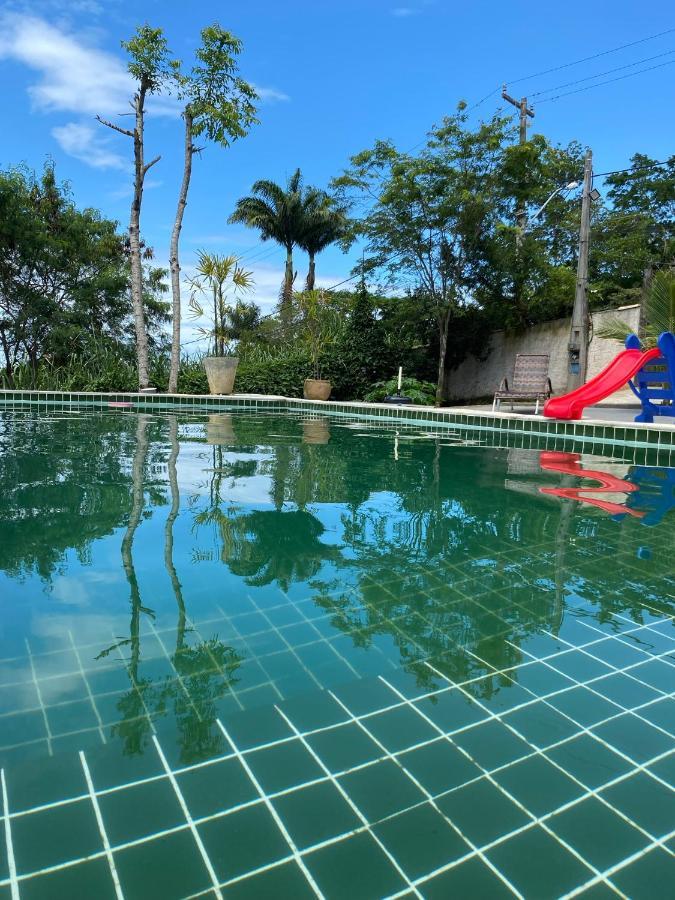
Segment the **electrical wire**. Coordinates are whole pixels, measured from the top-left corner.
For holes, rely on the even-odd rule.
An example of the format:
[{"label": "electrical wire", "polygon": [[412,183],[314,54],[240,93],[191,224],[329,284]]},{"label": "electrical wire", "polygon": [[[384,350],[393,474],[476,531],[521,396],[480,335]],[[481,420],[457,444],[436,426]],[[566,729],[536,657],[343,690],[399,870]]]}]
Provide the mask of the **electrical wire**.
[{"label": "electrical wire", "polygon": [[530,100],[547,93],[576,85],[620,71],[640,65],[675,53],[675,48],[670,50],[620,66],[579,79],[551,87],[534,93],[530,95]]},{"label": "electrical wire", "polygon": [[675,155],[668,160],[637,167],[632,166],[617,170],[600,173],[593,173],[593,177],[598,178],[618,174],[622,174],[628,172],[633,172],[637,174],[642,171],[666,165],[671,165],[675,164]]},{"label": "electrical wire", "polygon": [[671,60],[666,62],[630,73],[590,85],[560,94],[553,97],[548,97],[539,101],[539,104],[558,100],[564,97],[586,91],[594,88],[612,83],[670,65],[675,64],[675,60]]}]

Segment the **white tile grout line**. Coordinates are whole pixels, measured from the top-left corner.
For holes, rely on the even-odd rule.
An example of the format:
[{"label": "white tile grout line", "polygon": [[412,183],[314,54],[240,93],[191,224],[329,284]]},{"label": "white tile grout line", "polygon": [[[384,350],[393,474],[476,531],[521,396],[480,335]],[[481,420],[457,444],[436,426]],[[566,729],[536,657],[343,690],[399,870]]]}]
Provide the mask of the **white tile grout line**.
[{"label": "white tile grout line", "polygon": [[203,720],[200,712],[197,708],[188,689],[185,684],[182,677],[176,668],[174,661],[167,650],[152,621],[149,621],[149,626],[153,634],[157,640],[171,669],[175,674],[177,681],[185,696],[189,705],[192,707],[199,722]]},{"label": "white tile grout line", "polygon": [[103,722],[98,710],[96,703],[83,667],[78,649],[73,639],[72,632],[68,629],[68,634],[72,645],[73,651],[77,660],[79,669],[86,688],[87,693],[97,720],[99,724],[98,729],[103,744],[106,744],[107,742],[103,726]]},{"label": "white tile grout line", "polygon": [[177,799],[204,863],[212,884],[214,892],[218,900],[223,900],[222,894],[218,886],[218,879],[196,826],[192,818],[182,793],[174,775],[162,750],[156,735],[153,734],[152,738],[164,769],[170,781]]},{"label": "white tile grout line", "polygon": [[51,757],[53,755],[52,740],[52,736],[45,706],[34,666],[33,659],[29,643],[26,637],[25,642],[30,663],[32,675],[32,679],[36,689],[38,700],[42,713],[45,727],[48,752]]},{"label": "white tile grout line", "polygon": [[124,900],[124,897],[111,848],[103,820],[98,800],[84,752],[80,750],[79,755],[90,797],[94,810],[102,842],[114,885],[116,897],[120,900]]},{"label": "white tile grout line", "polygon": [[283,836],[294,858],[314,893],[320,900],[324,900],[323,894],[304,861],[287,829],[268,796],[263,789],[248,763],[221,721],[217,719],[217,724],[231,747],[238,760],[245,770],[252,783]]},{"label": "white tile grout line", "polygon": [[8,800],[4,769],[0,769],[0,778],[2,791],[3,811],[6,849],[7,855],[11,896],[11,900],[19,900],[19,891],[14,853],[12,839]]},{"label": "white tile grout line", "polygon": [[[277,711],[300,740],[305,748],[316,762],[361,822],[364,827],[405,882],[409,889],[421,900],[421,895],[395,858],[378,836],[371,830],[368,820],[348,793],[312,747],[306,740],[304,736],[295,726],[282,710],[276,707]],[[346,839],[351,834],[347,833],[342,839]]]}]

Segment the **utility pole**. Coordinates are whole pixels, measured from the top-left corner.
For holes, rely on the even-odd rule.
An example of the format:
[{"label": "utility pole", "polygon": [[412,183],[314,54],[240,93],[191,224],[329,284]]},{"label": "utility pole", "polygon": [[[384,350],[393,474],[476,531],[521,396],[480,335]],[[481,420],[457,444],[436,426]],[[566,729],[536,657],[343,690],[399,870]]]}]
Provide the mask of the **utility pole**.
[{"label": "utility pole", "polygon": [[593,186],[592,151],[588,149],[585,158],[577,274],[575,296],[568,349],[569,356],[567,390],[572,390],[585,383],[587,372],[587,361],[590,327],[590,320],[588,302],[588,281],[591,205]]},{"label": "utility pole", "polygon": [[[519,110],[519,142],[521,146],[527,142],[527,117],[533,118],[535,114],[533,110],[528,107],[527,98],[523,96],[519,101],[511,97],[507,92],[506,85],[503,85],[502,94],[502,98],[511,104]],[[516,243],[518,247],[521,245],[525,227],[527,223],[526,212],[524,205],[521,205],[516,213],[516,220],[518,230],[516,236]]]}]

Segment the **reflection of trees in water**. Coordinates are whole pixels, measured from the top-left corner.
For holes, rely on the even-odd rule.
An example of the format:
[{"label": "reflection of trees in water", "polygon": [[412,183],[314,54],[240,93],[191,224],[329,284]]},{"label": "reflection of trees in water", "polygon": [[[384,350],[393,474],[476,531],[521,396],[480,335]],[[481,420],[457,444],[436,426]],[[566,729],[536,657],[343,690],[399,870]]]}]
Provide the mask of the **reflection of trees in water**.
[{"label": "reflection of trees in water", "polygon": [[187,615],[182,589],[173,558],[174,545],[173,528],[180,511],[180,499],[177,474],[179,447],[176,416],[169,417],[169,453],[167,461],[167,476],[171,501],[164,528],[164,562],[176,603],[177,617],[175,649],[171,655],[171,662],[176,675],[153,681],[141,674],[141,615],[154,618],[153,610],[143,607],[133,559],[133,542],[143,514],[148,450],[147,418],[139,415],[136,444],[132,465],[132,507],[121,548],[123,565],[130,591],[131,614],[129,636],[103,652],[101,656],[129,647],[129,656],[126,666],[131,688],[122,695],[117,705],[121,718],[113,727],[112,734],[120,738],[126,755],[143,754],[153,727],[150,721],[169,714],[174,717],[179,738],[181,762],[187,764],[212,756],[222,749],[223,734],[216,726],[216,702],[231,690],[242,657],[215,636],[190,646],[187,639],[188,632]]}]

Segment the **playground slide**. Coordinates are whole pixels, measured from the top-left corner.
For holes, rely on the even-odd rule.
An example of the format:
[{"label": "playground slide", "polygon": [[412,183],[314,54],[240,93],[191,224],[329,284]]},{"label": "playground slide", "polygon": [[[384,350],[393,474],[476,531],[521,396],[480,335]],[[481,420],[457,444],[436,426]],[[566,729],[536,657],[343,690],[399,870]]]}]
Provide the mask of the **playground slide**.
[{"label": "playground slide", "polygon": [[548,400],[543,411],[545,416],[558,419],[573,420],[580,420],[584,408],[600,401],[621,388],[631,380],[641,368],[652,360],[661,356],[661,350],[654,348],[644,352],[638,349],[627,349],[618,354],[600,373],[580,387],[565,395]]},{"label": "playground slide", "polygon": [[630,494],[639,490],[636,484],[601,470],[582,469],[580,454],[554,451],[541,451],[540,456],[540,466],[542,470],[558,472],[564,475],[570,475],[599,482],[598,486],[556,487],[539,487],[540,493],[551,495],[595,506],[613,515],[628,515],[641,519],[646,513],[634,508],[595,496],[583,496],[588,494],[617,493]]}]

